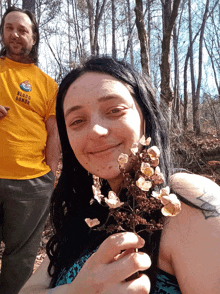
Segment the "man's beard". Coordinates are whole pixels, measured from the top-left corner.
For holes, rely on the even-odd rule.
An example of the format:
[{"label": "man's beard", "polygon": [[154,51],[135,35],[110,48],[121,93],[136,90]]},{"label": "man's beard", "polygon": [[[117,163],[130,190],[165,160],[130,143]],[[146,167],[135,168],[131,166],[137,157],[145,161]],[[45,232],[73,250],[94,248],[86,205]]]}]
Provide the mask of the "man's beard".
[{"label": "man's beard", "polygon": [[5,47],[6,53],[7,53],[12,56],[14,55],[15,56],[22,58],[27,58],[31,60],[32,60],[32,53],[30,49],[26,49],[23,45],[19,51],[11,49],[9,45],[5,45]]}]

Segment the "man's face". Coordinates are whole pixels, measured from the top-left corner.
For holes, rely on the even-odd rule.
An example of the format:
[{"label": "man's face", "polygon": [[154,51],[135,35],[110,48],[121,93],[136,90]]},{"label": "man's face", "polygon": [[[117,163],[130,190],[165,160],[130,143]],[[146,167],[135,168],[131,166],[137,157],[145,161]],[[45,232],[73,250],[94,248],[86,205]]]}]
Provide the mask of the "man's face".
[{"label": "man's face", "polygon": [[29,54],[32,48],[35,43],[35,39],[33,35],[31,19],[26,14],[21,12],[13,11],[8,14],[5,19],[3,30],[3,40],[6,50],[6,57],[15,61],[25,63],[29,63],[30,57],[29,59]]}]

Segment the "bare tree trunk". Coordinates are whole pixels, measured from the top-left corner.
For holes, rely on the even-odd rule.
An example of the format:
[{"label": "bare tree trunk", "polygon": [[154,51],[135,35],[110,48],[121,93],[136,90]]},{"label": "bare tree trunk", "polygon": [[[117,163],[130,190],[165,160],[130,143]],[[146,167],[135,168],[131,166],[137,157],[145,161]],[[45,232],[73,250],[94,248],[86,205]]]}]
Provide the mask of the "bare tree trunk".
[{"label": "bare tree trunk", "polygon": [[94,30],[93,26],[94,28],[93,22],[94,12],[93,5],[91,1],[92,0],[87,0],[88,18],[89,16],[89,25],[90,41],[90,47],[91,53],[92,53],[94,41]]},{"label": "bare tree trunk", "polygon": [[8,8],[11,7],[11,0],[7,0],[7,6]]},{"label": "bare tree trunk", "polygon": [[35,15],[35,0],[23,0],[22,3],[22,7],[23,9],[27,9],[34,13]]},{"label": "bare tree trunk", "polygon": [[193,50],[192,33],[192,25],[191,8],[191,0],[188,0],[188,5],[189,21],[189,35],[190,51],[190,57],[189,55],[190,61],[190,66],[191,80],[192,96],[193,97],[195,97],[195,85],[194,68],[194,54]]},{"label": "bare tree trunk", "polygon": [[185,62],[184,71],[184,105],[183,118],[183,122],[184,130],[187,130],[188,124],[188,100],[187,83],[187,76],[188,60],[189,56],[188,55]]},{"label": "bare tree trunk", "polygon": [[170,54],[171,40],[173,28],[178,14],[178,10],[179,6],[181,0],[164,0],[160,2],[162,2],[163,22],[163,29],[162,50],[161,63],[160,67],[161,75],[161,102],[166,108],[167,113],[170,126],[171,120],[171,114],[172,104],[174,96],[171,87],[170,83],[171,75]]},{"label": "bare tree trunk", "polygon": [[174,56],[174,103],[173,107],[176,118],[177,116],[178,121],[180,121],[180,106],[179,87],[179,65],[178,46],[178,37],[176,29],[176,25],[174,25],[173,34],[173,38]]},{"label": "bare tree trunk", "polygon": [[136,16],[136,25],[138,33],[139,41],[140,39],[141,62],[143,74],[150,76],[150,70],[149,51],[149,46],[148,37],[145,28],[144,20],[143,7],[142,0],[136,0],[135,12]]},{"label": "bare tree trunk", "polygon": [[68,53],[69,57],[69,68],[72,68],[73,66],[72,62],[71,49],[71,43],[70,28],[70,19],[69,4],[69,0],[67,0],[67,12],[68,22],[67,20],[68,26],[68,51],[69,55]]},{"label": "bare tree trunk", "polygon": [[116,59],[116,54],[117,56],[116,49],[115,34],[116,29],[115,26],[115,19],[116,11],[115,4],[115,0],[112,0],[112,57]]},{"label": "bare tree trunk", "polygon": [[[190,57],[191,51],[192,46],[189,46],[188,49],[185,61],[184,70],[184,107],[183,124],[185,129],[187,129],[188,120],[187,115],[188,101],[187,84],[188,84],[187,80],[187,76],[188,62]],[[200,32],[201,28],[197,31],[197,32],[192,41],[192,45],[194,43],[196,39]]]},{"label": "bare tree trunk", "polygon": [[133,41],[131,36],[132,32],[131,19],[130,2],[130,0],[127,0],[128,14],[128,43],[129,41],[128,45],[130,49],[130,62],[133,67],[134,64],[133,49]]},{"label": "bare tree trunk", "polygon": [[151,8],[150,10],[151,6],[152,0],[147,0],[147,13],[148,11],[147,20],[147,32],[148,36],[149,48],[148,52],[149,54],[149,72],[151,72],[151,45],[150,47],[151,41]]},{"label": "bare tree trunk", "polygon": [[201,28],[200,38],[199,47],[199,72],[198,77],[197,88],[193,102],[193,127],[196,134],[200,134],[201,131],[200,126],[200,118],[199,105],[200,91],[201,87],[202,71],[202,67],[203,49],[203,45],[204,31],[207,18],[208,14],[209,2],[209,0],[207,0],[205,10],[203,17],[203,20]]},{"label": "bare tree trunk", "polygon": [[96,10],[95,21],[95,26],[94,43],[94,48],[97,55],[99,55],[98,37],[98,32],[101,19],[104,12],[104,8],[106,3],[106,0],[103,0],[103,2],[100,9],[99,0],[97,0]]},{"label": "bare tree trunk", "polygon": [[106,20],[106,16],[105,13],[103,18],[105,19],[103,19],[104,25],[104,54],[107,54],[107,34],[106,25],[107,27]]}]

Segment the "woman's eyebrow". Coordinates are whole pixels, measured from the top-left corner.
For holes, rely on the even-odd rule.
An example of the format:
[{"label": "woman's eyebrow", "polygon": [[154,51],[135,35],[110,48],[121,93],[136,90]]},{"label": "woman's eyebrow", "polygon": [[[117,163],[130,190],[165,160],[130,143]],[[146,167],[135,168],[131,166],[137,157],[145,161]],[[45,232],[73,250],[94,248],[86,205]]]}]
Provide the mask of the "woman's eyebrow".
[{"label": "woman's eyebrow", "polygon": [[68,109],[67,110],[65,114],[64,115],[65,119],[71,112],[73,112],[82,108],[82,106],[78,105],[77,106],[73,106]]},{"label": "woman's eyebrow", "polygon": [[104,102],[112,99],[116,99],[117,97],[117,95],[113,94],[111,95],[110,93],[108,96],[104,96],[99,98],[98,101],[99,102]]},{"label": "woman's eyebrow", "polygon": [[[118,96],[114,94],[115,95],[104,96],[97,99],[98,102],[103,102],[108,101],[113,99],[117,99],[118,97]],[[77,106],[73,106],[68,109],[67,110],[65,114],[64,115],[65,118],[71,113],[75,111],[83,108],[83,106],[79,105],[75,105]]]}]

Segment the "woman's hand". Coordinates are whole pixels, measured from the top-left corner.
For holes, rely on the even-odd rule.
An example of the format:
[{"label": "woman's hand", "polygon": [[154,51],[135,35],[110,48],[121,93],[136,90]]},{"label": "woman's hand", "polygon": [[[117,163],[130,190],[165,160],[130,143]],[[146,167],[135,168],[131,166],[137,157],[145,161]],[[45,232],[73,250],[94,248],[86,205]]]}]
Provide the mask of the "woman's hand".
[{"label": "woman's hand", "polygon": [[151,264],[150,258],[147,254],[140,252],[134,252],[136,248],[138,249],[144,247],[144,240],[136,234],[128,232],[124,233],[118,233],[110,236],[103,242],[97,251],[88,259],[75,279],[70,285],[69,288],[65,294],[77,293],[84,294],[100,293],[104,294],[111,293],[119,294],[139,293],[149,293],[150,289],[150,282],[148,277],[141,273],[137,279],[130,281],[124,281],[129,277],[136,272],[145,270],[149,268]]}]

